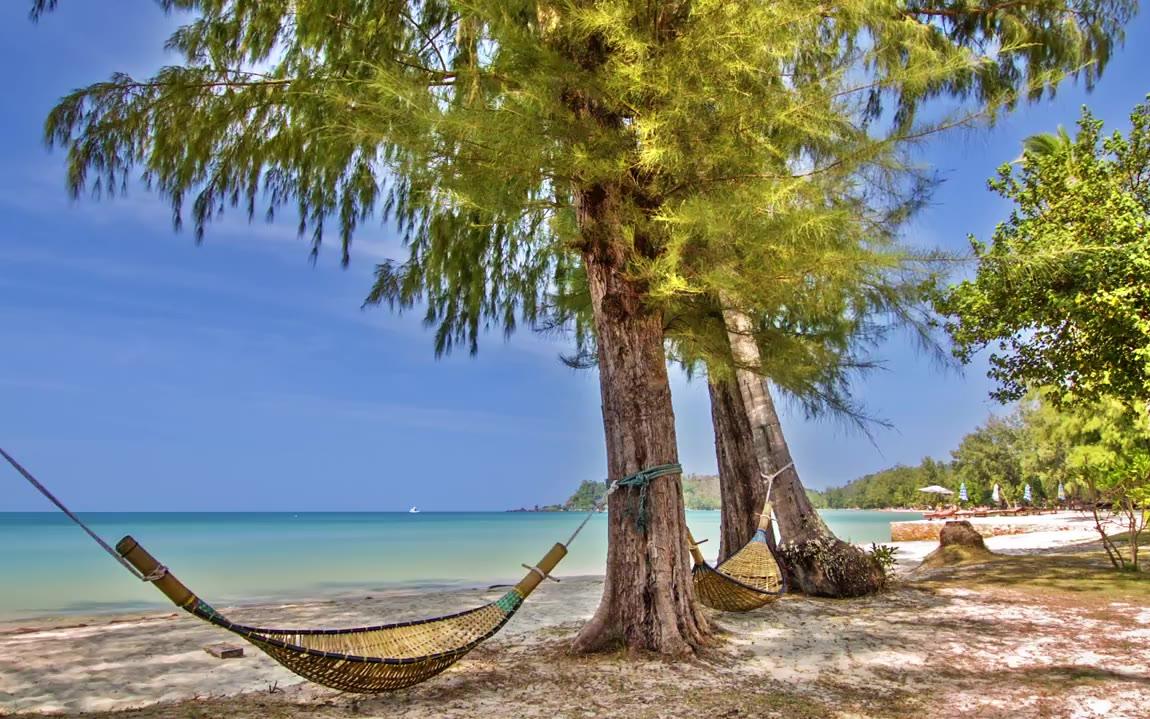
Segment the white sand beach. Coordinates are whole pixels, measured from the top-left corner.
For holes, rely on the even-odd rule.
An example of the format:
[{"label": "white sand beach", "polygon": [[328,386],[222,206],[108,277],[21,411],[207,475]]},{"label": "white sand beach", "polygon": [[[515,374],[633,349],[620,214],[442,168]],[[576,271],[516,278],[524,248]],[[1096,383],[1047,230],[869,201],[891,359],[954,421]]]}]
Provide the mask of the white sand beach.
[{"label": "white sand beach", "polygon": [[[1074,602],[1010,583],[972,589],[981,569],[971,566],[968,580],[948,581],[914,575],[881,595],[855,600],[825,600],[791,595],[755,613],[711,615],[721,634],[713,650],[699,659],[677,663],[626,659],[620,655],[572,656],[566,651],[572,635],[597,606],[603,579],[581,576],[542,586],[502,632],[441,676],[407,690],[380,696],[355,696],[307,684],[250,646],[241,659],[216,660],[202,647],[236,638],[179,612],[19,624],[0,627],[0,712],[75,714],[155,707],[147,716],[288,716],[300,711],[327,716],[427,717],[684,717],[714,711],[716,716],[891,717],[915,716],[1139,718],[1150,701],[1150,609],[1099,593]],[[402,591],[338,600],[234,608],[234,619],[268,625],[345,626],[441,614],[490,601],[503,589],[434,593]],[[1082,536],[1060,530],[989,539],[991,550],[1018,556],[1055,551]],[[904,567],[933,547],[923,541],[899,546]]]},{"label": "white sand beach", "polygon": [[[1014,533],[998,534],[985,533],[984,538],[987,548],[993,552],[1003,554],[1025,554],[1051,550],[1095,540],[1098,536],[1091,515],[1081,512],[1060,512],[1048,514],[1005,518],[962,518],[969,521],[975,529],[1012,525],[1015,529]],[[889,544],[899,549],[897,556],[901,569],[906,570],[917,564],[938,545],[937,541],[921,541],[893,542]],[[935,520],[928,522],[939,527],[945,525],[945,520]]]}]

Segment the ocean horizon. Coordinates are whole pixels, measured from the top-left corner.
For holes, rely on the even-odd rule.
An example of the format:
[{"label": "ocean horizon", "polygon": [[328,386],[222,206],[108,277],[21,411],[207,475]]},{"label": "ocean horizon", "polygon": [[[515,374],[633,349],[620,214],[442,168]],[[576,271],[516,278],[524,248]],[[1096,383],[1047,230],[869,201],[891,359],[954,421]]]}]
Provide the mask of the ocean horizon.
[{"label": "ocean horizon", "polygon": [[[565,542],[585,515],[581,512],[429,512],[86,512],[79,515],[111,545],[129,533],[186,584],[212,604],[226,605],[308,600],[421,587],[456,588],[512,583],[523,574],[520,564],[535,564],[555,542]],[[54,512],[0,512],[0,621],[161,609],[170,606],[155,590],[132,577],[65,516]],[[917,518],[913,513],[865,510],[821,510],[822,517],[840,538],[856,543],[890,542],[889,522]],[[606,514],[595,514],[555,573],[558,577],[603,574],[606,554]],[[702,547],[710,560],[718,552],[719,511],[688,511],[688,524],[698,540],[711,540]]]}]

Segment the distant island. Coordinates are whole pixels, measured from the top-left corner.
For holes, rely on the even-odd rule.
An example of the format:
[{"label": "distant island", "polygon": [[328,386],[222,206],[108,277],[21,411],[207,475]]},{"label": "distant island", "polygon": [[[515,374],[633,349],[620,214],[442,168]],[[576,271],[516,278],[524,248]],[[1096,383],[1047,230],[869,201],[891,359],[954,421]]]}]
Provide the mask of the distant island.
[{"label": "distant island", "polygon": [[[721,507],[719,477],[714,475],[687,474],[682,478],[686,509],[691,510],[717,510]],[[532,508],[520,508],[507,511],[514,512],[542,512],[589,511],[602,500],[607,490],[607,483],[585,480],[563,504],[536,505]]]}]

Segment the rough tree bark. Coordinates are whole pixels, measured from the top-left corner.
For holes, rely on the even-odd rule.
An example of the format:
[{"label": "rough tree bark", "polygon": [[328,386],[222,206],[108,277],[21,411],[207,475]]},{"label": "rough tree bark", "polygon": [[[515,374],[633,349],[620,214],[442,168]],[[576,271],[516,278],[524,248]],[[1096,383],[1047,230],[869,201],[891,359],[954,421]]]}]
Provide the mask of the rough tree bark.
[{"label": "rough tree bark", "polygon": [[743,547],[752,537],[757,526],[758,514],[762,510],[766,497],[766,487],[760,479],[759,468],[752,437],[752,432],[738,387],[734,380],[712,379],[708,380],[717,459],[720,477],[721,515],[719,561],[723,561]]},{"label": "rough tree bark", "polygon": [[[769,475],[786,466],[792,465],[775,478],[771,496],[782,542],[779,547],[792,589],[815,596],[850,597],[876,592],[883,586],[883,573],[878,564],[863,551],[835,537],[809,501],[792,460],[766,379],[751,368],[761,367],[759,351],[753,336],[751,318],[735,309],[725,309],[724,314],[737,376],[728,394],[738,393],[742,403],[727,400],[720,406],[724,413],[738,413],[741,407],[745,419],[729,417],[715,424],[717,452],[720,444],[726,447],[743,440],[728,437],[718,440],[718,434],[736,427],[749,427],[755,462],[751,464],[745,451],[738,455],[748,464],[726,478],[722,476],[723,460],[719,461],[721,481],[762,483],[758,472]],[[754,511],[744,514],[743,505],[734,505],[730,510],[723,506],[722,523],[736,525],[738,533],[750,536],[757,521]],[[723,489],[724,500],[729,490]]]},{"label": "rough tree bark", "polygon": [[[642,288],[625,276],[625,244],[617,216],[617,189],[599,186],[577,192],[576,207],[597,333],[599,370],[609,475],[612,481],[649,467],[678,461],[673,409],[665,359],[662,316],[644,305]],[[694,600],[680,476],[655,478],[647,488],[645,532],[638,529],[639,489],[629,488],[617,490],[609,499],[607,572],[602,600],[592,620],[580,632],[574,644],[575,651],[593,651],[623,644],[627,649],[679,656],[690,654],[705,643],[709,629]]]}]

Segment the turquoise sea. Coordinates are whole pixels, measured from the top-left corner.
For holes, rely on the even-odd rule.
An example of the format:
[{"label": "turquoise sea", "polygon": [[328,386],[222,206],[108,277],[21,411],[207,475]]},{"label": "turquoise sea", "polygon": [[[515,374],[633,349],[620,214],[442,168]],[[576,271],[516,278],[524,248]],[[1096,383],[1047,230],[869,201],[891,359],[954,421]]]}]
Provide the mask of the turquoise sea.
[{"label": "turquoise sea", "polygon": [[[199,595],[217,604],[286,600],[386,590],[407,586],[457,587],[493,584],[518,580],[521,563],[534,564],[556,541],[565,541],[584,515],[579,513],[85,513],[81,517],[111,544],[130,533]],[[161,608],[165,601],[154,589],[136,580],[60,513],[0,513],[0,620]],[[920,517],[916,514],[828,509],[822,515],[839,537],[857,543],[890,541],[889,522]],[[606,549],[606,515],[595,515],[555,574],[559,577],[603,573]],[[703,548],[717,553],[720,512],[688,511],[688,522],[697,539],[711,539]]]}]

